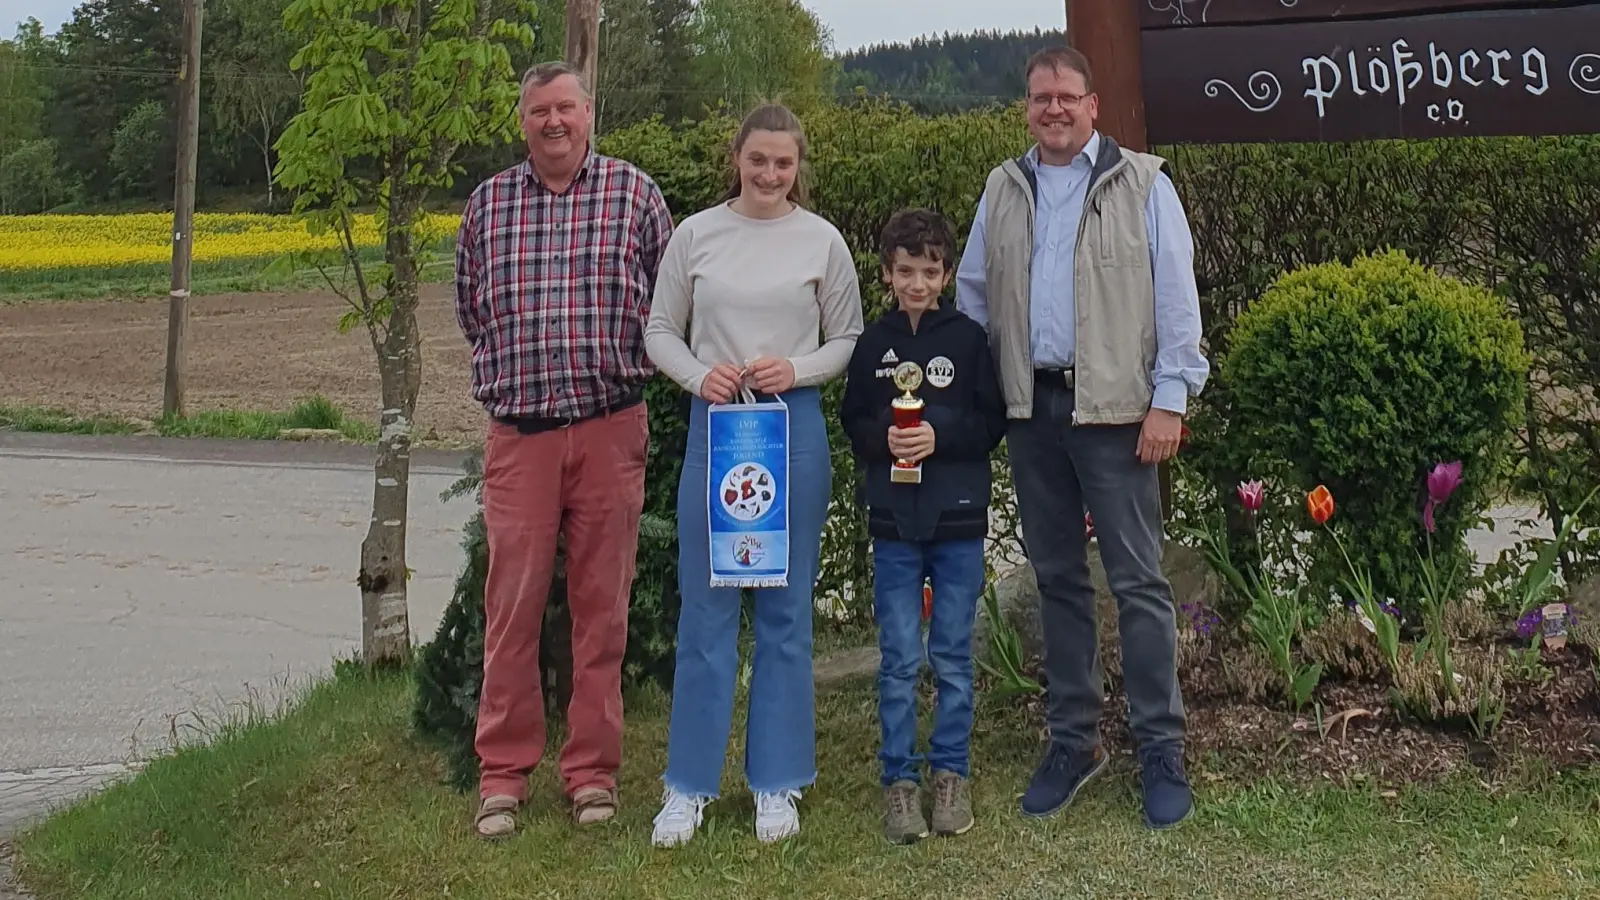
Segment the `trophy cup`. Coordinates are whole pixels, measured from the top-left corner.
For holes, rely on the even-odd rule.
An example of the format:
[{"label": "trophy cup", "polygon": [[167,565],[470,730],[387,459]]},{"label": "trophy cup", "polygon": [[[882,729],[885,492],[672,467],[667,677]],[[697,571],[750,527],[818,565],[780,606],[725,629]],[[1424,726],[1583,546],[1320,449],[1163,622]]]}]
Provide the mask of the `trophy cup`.
[{"label": "trophy cup", "polygon": [[[894,426],[903,429],[913,428],[920,424],[924,401],[912,394],[921,385],[923,378],[922,368],[915,362],[907,361],[898,365],[894,370],[893,381],[904,393],[891,402]],[[922,479],[922,463],[897,458],[891,466],[891,483],[919,484]]]}]

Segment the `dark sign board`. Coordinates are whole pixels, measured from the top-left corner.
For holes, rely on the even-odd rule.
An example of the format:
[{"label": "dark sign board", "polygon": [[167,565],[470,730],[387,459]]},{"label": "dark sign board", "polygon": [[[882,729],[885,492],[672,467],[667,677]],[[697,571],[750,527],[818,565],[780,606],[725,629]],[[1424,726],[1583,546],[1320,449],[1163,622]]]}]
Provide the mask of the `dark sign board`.
[{"label": "dark sign board", "polygon": [[1167,29],[1143,33],[1143,77],[1149,142],[1156,144],[1239,142],[1330,141],[1458,136],[1585,134],[1600,132],[1600,4],[1587,6],[1274,25]]},{"label": "dark sign board", "polygon": [[1575,5],[1574,0],[1107,0],[1107,2],[1134,2],[1140,4],[1140,27],[1146,29],[1313,20],[1323,21],[1389,15],[1409,15],[1470,10],[1563,5]]}]

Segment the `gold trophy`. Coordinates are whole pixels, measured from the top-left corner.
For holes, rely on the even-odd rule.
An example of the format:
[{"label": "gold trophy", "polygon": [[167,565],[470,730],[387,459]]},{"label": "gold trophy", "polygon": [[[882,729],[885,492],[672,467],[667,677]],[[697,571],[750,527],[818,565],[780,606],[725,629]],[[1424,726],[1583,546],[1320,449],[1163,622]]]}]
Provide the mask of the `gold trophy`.
[{"label": "gold trophy", "polygon": [[[914,428],[921,423],[921,415],[925,402],[912,394],[923,382],[922,368],[915,362],[907,361],[899,364],[894,370],[893,381],[904,393],[892,401],[892,413],[895,426],[902,429]],[[922,463],[897,458],[891,466],[891,483],[920,484],[922,479]]]}]

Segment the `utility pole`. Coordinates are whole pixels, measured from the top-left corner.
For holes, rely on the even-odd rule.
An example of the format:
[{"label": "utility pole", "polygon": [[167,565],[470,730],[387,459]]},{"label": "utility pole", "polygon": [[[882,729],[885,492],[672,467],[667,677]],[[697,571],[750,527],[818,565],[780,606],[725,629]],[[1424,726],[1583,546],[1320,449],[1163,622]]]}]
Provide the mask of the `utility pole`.
[{"label": "utility pole", "polygon": [[203,0],[183,0],[183,57],[178,75],[179,93],[177,147],[169,320],[163,414],[170,418],[185,416],[185,349],[193,242],[193,220],[197,171],[198,124],[200,95],[199,91]]},{"label": "utility pole", "polygon": [[[1144,103],[1139,5],[1135,0],[1065,0],[1068,44],[1083,53],[1091,63],[1099,105],[1098,129],[1122,146],[1134,151],[1147,152],[1149,148]],[[1159,478],[1164,516],[1170,519],[1172,512],[1172,489],[1170,463],[1159,465]]]},{"label": "utility pole", "polygon": [[565,40],[564,57],[567,62],[580,70],[591,91],[597,91],[597,67],[600,0],[565,0]]}]

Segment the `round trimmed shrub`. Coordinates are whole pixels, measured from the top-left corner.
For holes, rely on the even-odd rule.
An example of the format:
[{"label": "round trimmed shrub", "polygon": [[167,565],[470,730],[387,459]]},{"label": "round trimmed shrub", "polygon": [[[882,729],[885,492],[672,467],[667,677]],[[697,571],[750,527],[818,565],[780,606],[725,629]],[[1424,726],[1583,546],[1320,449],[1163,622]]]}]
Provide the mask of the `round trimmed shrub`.
[{"label": "round trimmed shrub", "polygon": [[[1283,275],[1239,317],[1218,372],[1232,403],[1229,456],[1247,469],[1280,471],[1303,490],[1325,483],[1337,501],[1334,520],[1352,557],[1368,565],[1380,600],[1391,597],[1410,618],[1419,600],[1420,552],[1427,552],[1421,518],[1426,474],[1436,463],[1460,460],[1464,465],[1464,483],[1438,512],[1432,550],[1439,565],[1464,558],[1466,529],[1488,504],[1490,486],[1502,472],[1512,436],[1521,419],[1529,360],[1519,326],[1504,304],[1488,291],[1433,272],[1397,251],[1313,266]],[[1335,545],[1319,538],[1311,549],[1316,583],[1338,584],[1347,569]]]}]

